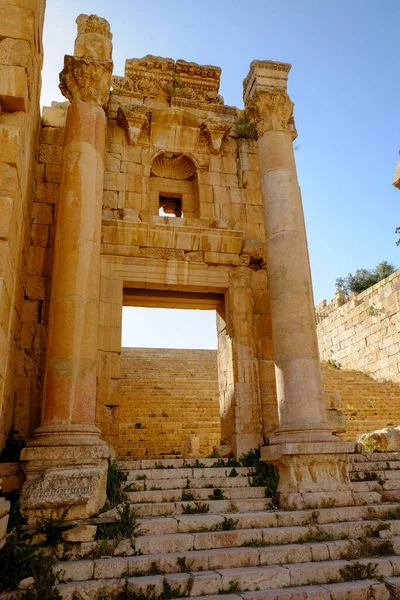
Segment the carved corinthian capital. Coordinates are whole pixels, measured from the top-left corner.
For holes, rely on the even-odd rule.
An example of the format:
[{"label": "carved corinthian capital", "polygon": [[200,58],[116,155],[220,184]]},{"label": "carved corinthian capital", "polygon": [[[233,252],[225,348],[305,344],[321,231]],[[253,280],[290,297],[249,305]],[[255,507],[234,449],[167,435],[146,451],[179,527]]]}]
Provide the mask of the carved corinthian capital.
[{"label": "carved corinthian capital", "polygon": [[70,101],[85,101],[95,103],[104,108],[106,107],[109,98],[113,63],[111,60],[97,60],[87,57],[79,57],[66,55],[64,59],[64,68],[60,75],[60,82],[59,87],[63,95]]},{"label": "carved corinthian capital", "polygon": [[289,131],[295,139],[297,134],[294,126],[293,111],[294,104],[290,99],[286,91],[277,89],[279,90],[264,91],[256,92],[246,106],[247,114],[256,127],[259,135],[272,130],[280,130]]}]

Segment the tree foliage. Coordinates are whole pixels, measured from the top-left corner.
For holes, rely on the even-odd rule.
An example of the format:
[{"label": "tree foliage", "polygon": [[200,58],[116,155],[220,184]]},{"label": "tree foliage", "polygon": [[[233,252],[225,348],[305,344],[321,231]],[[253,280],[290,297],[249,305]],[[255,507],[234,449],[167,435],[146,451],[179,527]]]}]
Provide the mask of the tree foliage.
[{"label": "tree foliage", "polygon": [[357,269],[354,274],[349,273],[347,277],[341,277],[336,279],[335,285],[338,290],[343,290],[348,294],[352,292],[360,293],[392,274],[396,269],[394,266],[386,261],[381,261],[375,268],[370,270],[364,269]]}]

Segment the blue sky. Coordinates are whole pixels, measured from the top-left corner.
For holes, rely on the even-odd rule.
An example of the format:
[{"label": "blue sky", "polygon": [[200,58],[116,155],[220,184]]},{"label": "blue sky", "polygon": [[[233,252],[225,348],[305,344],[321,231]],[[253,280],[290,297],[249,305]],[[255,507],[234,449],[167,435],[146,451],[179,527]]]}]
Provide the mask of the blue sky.
[{"label": "blue sky", "polygon": [[[199,0],[47,0],[44,43],[45,47],[42,103],[48,105],[52,100],[62,100],[57,87],[64,54],[72,53],[76,32],[75,17],[81,13],[95,13],[108,19],[114,35],[114,73],[123,75],[125,59],[151,54],[222,66],[221,92],[227,104],[242,107],[242,83],[252,59],[272,59],[293,64],[289,79],[289,93],[295,104],[295,116],[298,133],[296,158],[306,220],[315,298],[316,302],[333,297],[335,279],[359,268],[371,268],[384,259],[400,267],[400,247],[395,246],[394,228],[399,224],[400,193],[391,184],[400,145],[400,106],[399,55],[400,2],[391,0]],[[214,314],[209,314],[209,321],[215,339]],[[151,310],[151,323],[156,323],[156,314]]]}]

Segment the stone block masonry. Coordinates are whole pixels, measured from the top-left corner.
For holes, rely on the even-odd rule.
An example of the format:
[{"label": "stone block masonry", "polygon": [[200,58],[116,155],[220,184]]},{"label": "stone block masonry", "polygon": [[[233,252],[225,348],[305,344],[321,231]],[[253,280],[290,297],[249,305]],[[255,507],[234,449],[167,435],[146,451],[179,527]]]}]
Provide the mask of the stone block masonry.
[{"label": "stone block masonry", "polygon": [[121,377],[119,391],[119,406],[115,412],[115,424],[118,428],[118,440],[116,449],[119,458],[132,459],[157,458],[164,455],[181,454],[186,440],[193,432],[200,437],[200,456],[208,456],[221,439],[217,373],[217,351],[212,350],[123,348],[121,356]]},{"label": "stone block masonry", "polygon": [[377,380],[386,380],[400,384],[400,270],[361,293],[353,296],[349,299],[336,299],[327,305],[325,301],[316,306],[318,340],[321,360],[327,360],[331,359],[340,363],[342,368],[360,371],[365,373]]}]

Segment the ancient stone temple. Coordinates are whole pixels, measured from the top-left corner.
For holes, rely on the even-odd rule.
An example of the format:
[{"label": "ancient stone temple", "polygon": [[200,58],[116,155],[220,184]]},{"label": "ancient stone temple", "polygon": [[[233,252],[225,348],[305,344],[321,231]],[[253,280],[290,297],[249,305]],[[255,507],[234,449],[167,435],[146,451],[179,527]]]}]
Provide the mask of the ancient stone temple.
[{"label": "ancient stone temple", "polygon": [[307,243],[293,151],[296,134],[292,102],[286,92],[290,65],[271,61],[253,61],[243,84],[244,111],[225,105],[219,90],[221,71],[218,67],[151,56],[127,59],[123,77],[113,73],[112,36],[108,22],[96,16],[79,15],[74,53],[66,57],[60,75],[60,88],[67,101],[39,110],[43,2],[10,3],[0,16],[0,81],[1,267],[1,310],[0,417],[2,446],[11,427],[28,442],[21,456],[25,478],[21,502],[25,516],[32,522],[44,511],[69,509],[70,519],[95,514],[104,503],[108,455],[121,447],[120,407],[121,323],[123,306],[161,306],[214,309],[217,313],[219,409],[221,437],[237,458],[261,445],[263,458],[279,466],[282,503],[298,506],[318,502],[325,493],[335,494],[338,503],[353,503],[346,470],[346,455],[354,447],[333,435],[326,408],[319,361]]}]

